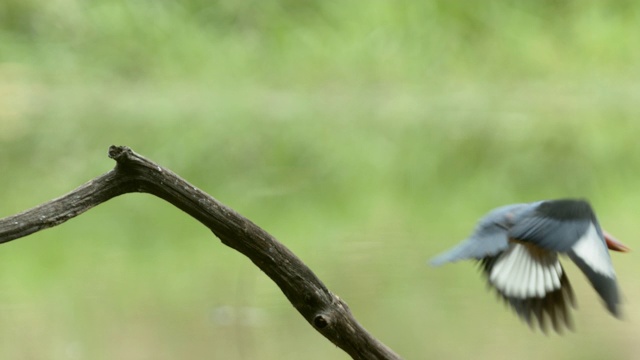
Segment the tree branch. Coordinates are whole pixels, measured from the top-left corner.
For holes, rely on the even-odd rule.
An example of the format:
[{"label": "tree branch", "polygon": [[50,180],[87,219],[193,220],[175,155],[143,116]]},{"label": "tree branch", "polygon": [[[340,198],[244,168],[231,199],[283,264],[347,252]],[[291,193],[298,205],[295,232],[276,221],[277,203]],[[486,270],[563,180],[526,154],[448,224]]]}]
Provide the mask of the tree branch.
[{"label": "tree branch", "polygon": [[184,180],[174,173],[137,154],[127,147],[110,146],[108,155],[118,163],[114,169],[86,183],[68,194],[18,214],[0,219],[0,243],[4,243],[62,223],[114,197],[131,192],[149,193],[164,199],[187,213],[209,228],[223,243],[245,255],[277,284],[298,312],[320,333],[355,359],[401,359],[392,350],[376,339],[362,327],[352,315],[346,303],[330,291],[300,259],[272,236],[249,220]]}]

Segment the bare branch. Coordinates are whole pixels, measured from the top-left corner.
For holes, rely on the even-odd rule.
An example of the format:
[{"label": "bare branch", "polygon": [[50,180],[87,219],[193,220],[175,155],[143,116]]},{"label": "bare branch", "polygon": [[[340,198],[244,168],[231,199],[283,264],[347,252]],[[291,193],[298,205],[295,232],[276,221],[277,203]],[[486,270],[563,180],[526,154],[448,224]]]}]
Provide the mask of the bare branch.
[{"label": "bare branch", "polygon": [[143,192],[152,194],[166,200],[195,218],[210,229],[226,245],[244,254],[276,283],[299,313],[320,333],[355,359],[401,359],[398,355],[371,335],[356,321],[345,302],[331,292],[299,258],[272,236],[249,220],[184,180],[172,172],[137,154],[127,147],[110,146],[108,156],[117,162],[115,169],[88,182],[68,194],[26,211],[0,220],[0,243],[4,243],[62,223],[116,196],[132,192]]}]

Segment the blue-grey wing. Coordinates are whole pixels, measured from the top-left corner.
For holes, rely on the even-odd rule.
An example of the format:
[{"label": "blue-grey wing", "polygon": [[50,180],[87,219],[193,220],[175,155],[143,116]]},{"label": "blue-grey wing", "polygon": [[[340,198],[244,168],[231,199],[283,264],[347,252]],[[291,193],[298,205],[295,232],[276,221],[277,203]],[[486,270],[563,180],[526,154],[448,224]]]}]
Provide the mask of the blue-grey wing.
[{"label": "blue-grey wing", "polygon": [[574,251],[569,251],[568,255],[582,271],[592,285],[603,301],[606,307],[611,314],[619,318],[622,316],[620,308],[621,302],[621,298],[617,283],[616,277],[612,267],[609,273],[597,271],[593,266],[589,264],[585,257],[581,256]]},{"label": "blue-grey wing", "polygon": [[[563,200],[542,201],[533,205],[518,215],[508,233],[509,238],[529,243],[546,250],[567,253],[588,230],[591,224],[595,225],[597,233],[601,234],[601,230],[590,205],[587,201],[567,199]],[[604,247],[604,238],[602,242]]]},{"label": "blue-grey wing", "polygon": [[544,250],[566,253],[586,276],[613,315],[620,316],[620,297],[614,269],[602,231],[594,213],[589,203],[583,200],[562,200],[544,201],[520,213],[508,233],[509,238],[532,244]]}]

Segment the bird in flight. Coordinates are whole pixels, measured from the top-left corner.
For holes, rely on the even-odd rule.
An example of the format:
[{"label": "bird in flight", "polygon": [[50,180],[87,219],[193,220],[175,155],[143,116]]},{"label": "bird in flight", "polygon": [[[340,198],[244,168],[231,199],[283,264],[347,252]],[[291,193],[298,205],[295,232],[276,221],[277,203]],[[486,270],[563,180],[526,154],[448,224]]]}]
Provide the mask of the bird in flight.
[{"label": "bird in flight", "polygon": [[565,328],[572,328],[570,309],[576,306],[573,290],[559,259],[559,254],[567,255],[582,271],[601,298],[609,312],[616,317],[620,317],[620,294],[613,265],[607,248],[614,251],[627,252],[629,248],[601,229],[594,212],[586,200],[563,199],[508,205],[493,210],[480,220],[472,234],[465,240],[452,249],[432,259],[431,264],[435,266],[464,259],[478,259],[480,267],[489,284],[521,318],[532,327],[538,326],[546,332],[548,321],[559,334]]}]

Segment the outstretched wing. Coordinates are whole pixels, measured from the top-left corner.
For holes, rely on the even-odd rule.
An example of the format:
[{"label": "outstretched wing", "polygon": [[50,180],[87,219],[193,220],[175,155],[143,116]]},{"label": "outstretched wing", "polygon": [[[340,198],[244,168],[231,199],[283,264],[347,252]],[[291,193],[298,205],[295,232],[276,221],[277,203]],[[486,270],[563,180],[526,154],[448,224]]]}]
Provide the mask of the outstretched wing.
[{"label": "outstretched wing", "polygon": [[574,295],[568,279],[558,259],[557,253],[548,251],[540,251],[521,243],[511,242],[507,249],[496,256],[484,258],[481,262],[481,267],[487,279],[489,285],[496,289],[498,293],[515,311],[518,315],[532,327],[537,323],[544,332],[547,328],[547,323],[551,323],[555,331],[562,332],[564,327],[572,328],[570,312],[571,307],[575,307]]},{"label": "outstretched wing", "polygon": [[594,213],[588,202],[581,200],[567,200],[543,201],[525,212],[520,213],[508,233],[509,238],[526,245],[536,247],[542,250],[565,253],[573,260],[586,276],[605,303],[608,310],[615,316],[619,316],[620,297],[614,269],[602,231]]}]

